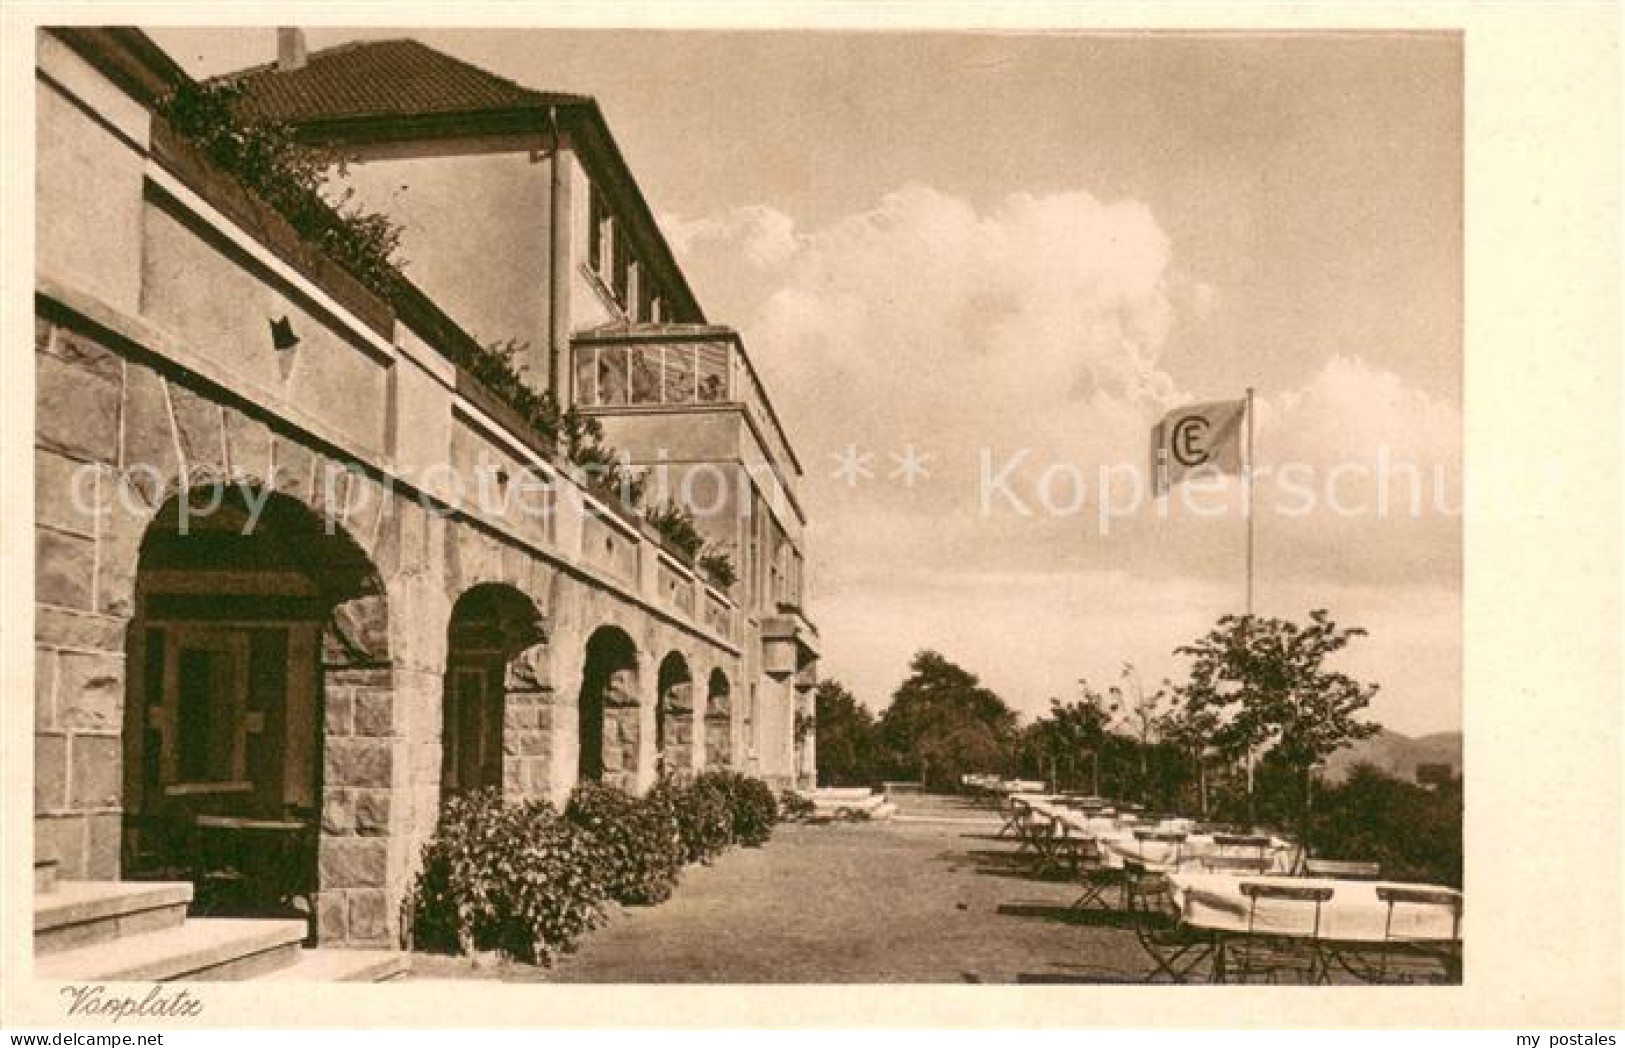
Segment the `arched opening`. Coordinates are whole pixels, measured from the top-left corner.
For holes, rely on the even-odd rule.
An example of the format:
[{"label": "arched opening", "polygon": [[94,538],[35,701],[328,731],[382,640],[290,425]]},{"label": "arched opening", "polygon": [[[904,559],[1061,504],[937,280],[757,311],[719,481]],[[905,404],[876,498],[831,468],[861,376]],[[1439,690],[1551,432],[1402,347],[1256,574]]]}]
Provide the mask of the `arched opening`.
[{"label": "arched opening", "polygon": [[721,668],[712,670],[708,681],[705,720],[705,743],[704,766],[708,768],[725,768],[730,765],[732,757],[732,714],[729,679]]},{"label": "arched opening", "polygon": [[580,744],[578,770],[579,781],[601,781],[630,789],[636,780],[639,737],[638,706],[639,685],[638,654],[634,641],[622,630],[607,625],[594,632],[588,640],[578,707]]},{"label": "arched opening", "polygon": [[[198,486],[165,501],[142,537],[135,581],[135,611],[127,636],[123,864],[127,878],[192,880],[197,912],[315,915],[325,790],[345,774],[322,770],[330,735],[353,733],[356,705],[367,702],[387,716],[393,697],[389,678],[387,605],[380,580],[369,558],[347,535],[292,498],[239,485]],[[387,793],[389,767],[362,761],[384,780],[364,783]],[[334,728],[340,719],[326,704],[342,704],[347,726]],[[389,827],[381,824],[370,831],[381,848]]]},{"label": "arched opening", "polygon": [[693,772],[693,715],[692,678],[687,662],[680,652],[672,651],[662,661],[658,671],[656,717],[656,748],[658,756],[658,769],[664,774],[685,775]]},{"label": "arched opening", "polygon": [[527,784],[545,784],[545,754],[532,736],[539,735],[539,716],[532,711],[543,702],[545,689],[545,651],[538,651],[544,640],[541,617],[531,600],[511,586],[484,583],[465,592],[454,605],[448,627],[447,665],[443,693],[441,798],[472,790],[509,787],[509,793],[528,794]]}]

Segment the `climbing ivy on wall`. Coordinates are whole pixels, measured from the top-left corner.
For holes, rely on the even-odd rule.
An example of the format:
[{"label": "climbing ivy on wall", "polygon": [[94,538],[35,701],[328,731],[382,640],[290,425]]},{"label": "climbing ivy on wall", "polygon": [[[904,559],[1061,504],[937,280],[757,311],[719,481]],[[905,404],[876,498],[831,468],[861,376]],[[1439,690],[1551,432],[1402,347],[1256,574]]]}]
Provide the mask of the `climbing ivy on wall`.
[{"label": "climbing ivy on wall", "polygon": [[344,173],[343,157],[300,143],[288,125],[241,115],[241,87],[232,84],[186,82],[178,86],[159,103],[158,114],[181,137],[288,220],[299,233],[368,288],[386,297],[397,287],[403,262],[397,258],[402,228],[385,214],[360,207],[351,188],[331,196],[328,172]]}]

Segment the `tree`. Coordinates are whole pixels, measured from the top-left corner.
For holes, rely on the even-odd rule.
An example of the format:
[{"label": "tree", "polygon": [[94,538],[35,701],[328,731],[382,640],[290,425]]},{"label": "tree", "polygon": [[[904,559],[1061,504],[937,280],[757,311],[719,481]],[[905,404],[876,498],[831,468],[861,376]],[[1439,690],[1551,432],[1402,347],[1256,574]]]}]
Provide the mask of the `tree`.
[{"label": "tree", "polygon": [[[1208,752],[1221,720],[1213,709],[1199,709],[1176,702],[1158,720],[1157,731],[1160,738],[1179,752],[1195,777],[1197,809],[1205,819],[1210,815],[1211,802],[1207,772],[1208,768]],[[1177,697],[1177,689],[1169,689]]]},{"label": "tree", "polygon": [[1293,771],[1299,784],[1300,817],[1307,819],[1313,768],[1328,755],[1381,729],[1377,723],[1358,719],[1357,714],[1368,706],[1378,687],[1325,667],[1326,660],[1344,649],[1354,637],[1366,635],[1362,628],[1339,628],[1324,609],[1316,609],[1305,626],[1283,619],[1227,615],[1206,636],[1176,652],[1193,658],[1188,681],[1178,692],[1190,713],[1218,715],[1211,741],[1235,757],[1266,746],[1276,759]]},{"label": "tree", "polygon": [[1364,762],[1355,766],[1341,784],[1326,787],[1313,815],[1313,839],[1317,854],[1326,857],[1380,862],[1385,877],[1400,880],[1416,880],[1460,886],[1462,871],[1462,788],[1458,778],[1431,790],[1393,777]]},{"label": "tree", "polygon": [[935,651],[917,652],[910,664],[911,675],[900,685],[879,721],[879,735],[893,765],[903,774],[915,775],[929,787],[957,789],[961,774],[1003,768],[1009,761],[1016,734],[1016,715],[994,692],[982,686],[978,678]]},{"label": "tree", "polygon": [[[1086,680],[1079,680],[1083,698],[1070,704],[1051,697],[1049,711],[1035,721],[1029,730],[1029,748],[1037,759],[1039,775],[1057,786],[1077,787],[1076,772],[1078,764],[1088,759],[1090,792],[1099,794],[1101,790],[1101,755],[1108,742],[1108,726],[1119,706],[1091,687]],[[1065,765],[1065,777],[1059,770]]]},{"label": "tree", "polygon": [[867,786],[879,777],[876,762],[876,724],[873,714],[838,680],[830,678],[820,682],[815,691],[815,725],[820,783],[829,786]]},{"label": "tree", "polygon": [[1121,707],[1124,719],[1138,743],[1140,783],[1142,790],[1146,789],[1150,771],[1148,761],[1160,726],[1162,705],[1168,697],[1168,685],[1147,693],[1133,664],[1125,663],[1120,674],[1122,685],[1110,687],[1108,693],[1113,702],[1113,708]]}]

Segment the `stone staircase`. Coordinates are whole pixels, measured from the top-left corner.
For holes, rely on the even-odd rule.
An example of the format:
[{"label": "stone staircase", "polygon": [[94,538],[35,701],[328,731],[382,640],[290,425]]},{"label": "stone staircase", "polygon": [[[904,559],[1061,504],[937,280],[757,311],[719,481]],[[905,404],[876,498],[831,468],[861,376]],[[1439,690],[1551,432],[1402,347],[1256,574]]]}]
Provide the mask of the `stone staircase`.
[{"label": "stone staircase", "polygon": [[393,951],[302,947],[309,928],[304,920],[187,918],[193,888],[189,883],[57,880],[55,860],[39,860],[34,867],[34,909],[35,979],[51,981],[231,981],[265,979],[284,981],[379,982],[403,976],[410,962],[407,954]]}]

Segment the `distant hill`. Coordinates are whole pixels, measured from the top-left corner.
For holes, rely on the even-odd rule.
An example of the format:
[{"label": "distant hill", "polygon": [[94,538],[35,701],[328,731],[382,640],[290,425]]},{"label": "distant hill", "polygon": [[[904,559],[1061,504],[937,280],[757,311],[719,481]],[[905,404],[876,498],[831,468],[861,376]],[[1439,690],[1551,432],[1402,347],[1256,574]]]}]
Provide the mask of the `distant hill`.
[{"label": "distant hill", "polygon": [[1414,738],[1384,729],[1374,736],[1360,741],[1328,758],[1324,775],[1329,781],[1341,782],[1356,764],[1369,763],[1390,774],[1414,782],[1417,764],[1449,764],[1456,776],[1462,772],[1462,734],[1458,732],[1441,732]]}]

